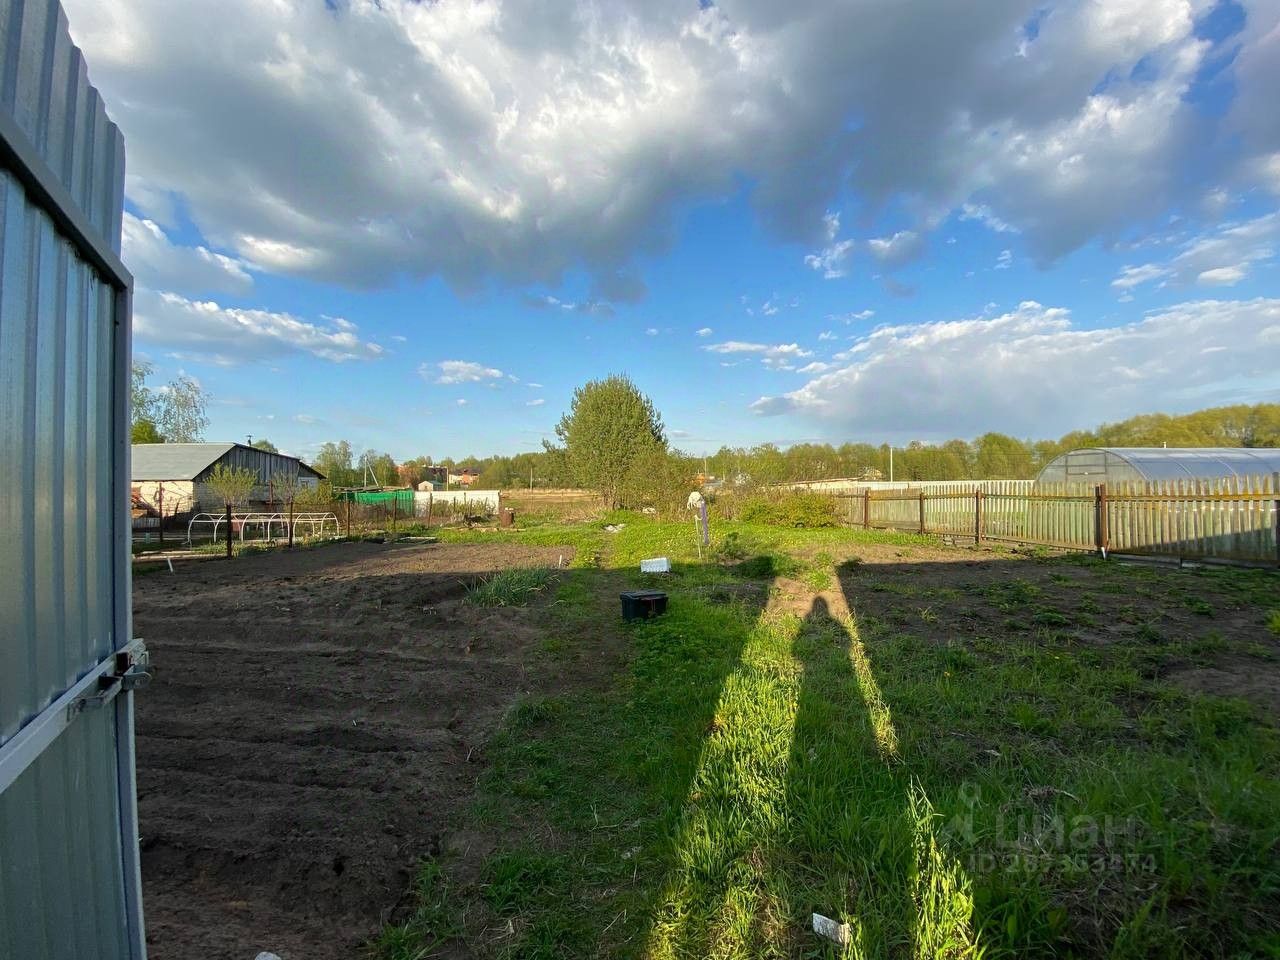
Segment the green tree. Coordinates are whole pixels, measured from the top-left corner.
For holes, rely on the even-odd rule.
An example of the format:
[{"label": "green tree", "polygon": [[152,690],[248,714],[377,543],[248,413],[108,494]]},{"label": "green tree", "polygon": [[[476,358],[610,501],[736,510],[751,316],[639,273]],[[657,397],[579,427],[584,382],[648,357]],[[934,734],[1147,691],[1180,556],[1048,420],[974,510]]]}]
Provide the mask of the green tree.
[{"label": "green tree", "polygon": [[258,475],[253,471],[241,468],[229,467],[221,462],[213,470],[205,482],[211,491],[224,507],[233,507],[247,503],[258,480]]},{"label": "green tree", "polygon": [[360,485],[358,474],[352,466],[353,455],[350,443],[345,440],[335,442],[327,442],[322,444],[313,462],[315,469],[327,478],[332,485],[339,488],[356,486]]},{"label": "green tree", "polygon": [[297,497],[300,487],[298,474],[282,470],[273,473],[271,477],[271,494],[276,501],[286,505],[294,501]]},{"label": "green tree", "polygon": [[[130,402],[131,414],[131,426],[135,428],[143,421],[149,422],[153,431],[155,430],[156,407],[156,399],[146,382],[153,370],[152,364],[134,360],[131,365]],[[136,440],[132,442],[164,442],[161,440]]]},{"label": "green tree", "polygon": [[261,438],[252,442],[251,446],[256,449],[275,454],[279,453],[278,447],[266,438]]},{"label": "green tree", "polygon": [[182,374],[165,386],[153,391],[146,383],[153,372],[153,366],[143,361],[134,361],[131,365],[130,398],[131,416],[131,439],[135,443],[176,442],[195,442],[201,440],[209,421],[206,415],[208,395],[193,378]]},{"label": "green tree", "polygon": [[297,489],[294,502],[297,507],[304,511],[313,511],[317,512],[329,509],[333,499],[332,485],[327,480],[314,484],[300,484]]},{"label": "green tree", "polygon": [[397,486],[400,481],[398,469],[396,462],[389,454],[370,449],[364,451],[360,456],[358,464],[360,477],[360,486],[371,484],[379,486]]},{"label": "green tree", "polygon": [[656,449],[666,451],[666,439],[661,419],[652,402],[626,376],[614,375],[603,380],[591,381],[576,389],[569,412],[563,415],[556,427],[556,433],[563,445],[574,481],[580,486],[598,491],[608,506],[615,508],[623,506],[626,480],[636,460]]},{"label": "green tree", "polygon": [[1012,437],[997,433],[986,433],[975,442],[976,450],[976,474],[979,479],[1028,479],[1032,474],[1031,453],[1029,445]]},{"label": "green tree", "polygon": [[131,429],[131,444],[147,444],[164,443],[164,438],[153,421],[146,418],[134,419]]},{"label": "green tree", "polygon": [[178,443],[199,442],[209,422],[205,412],[208,396],[199,384],[192,378],[183,373],[157,393],[157,404],[156,425],[167,442]]}]

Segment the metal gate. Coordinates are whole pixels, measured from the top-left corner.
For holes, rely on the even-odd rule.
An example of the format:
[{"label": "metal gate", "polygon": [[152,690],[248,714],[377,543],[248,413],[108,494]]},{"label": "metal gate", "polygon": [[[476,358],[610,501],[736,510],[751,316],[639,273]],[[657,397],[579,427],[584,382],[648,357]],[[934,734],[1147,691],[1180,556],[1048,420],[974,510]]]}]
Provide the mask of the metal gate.
[{"label": "metal gate", "polygon": [[0,0],[0,957],[16,960],[145,958],[137,845],[131,689],[145,678],[145,650],[131,639],[129,545],[128,405],[131,278],[119,260],[124,176],[123,144],[68,33],[66,17],[56,0]]}]

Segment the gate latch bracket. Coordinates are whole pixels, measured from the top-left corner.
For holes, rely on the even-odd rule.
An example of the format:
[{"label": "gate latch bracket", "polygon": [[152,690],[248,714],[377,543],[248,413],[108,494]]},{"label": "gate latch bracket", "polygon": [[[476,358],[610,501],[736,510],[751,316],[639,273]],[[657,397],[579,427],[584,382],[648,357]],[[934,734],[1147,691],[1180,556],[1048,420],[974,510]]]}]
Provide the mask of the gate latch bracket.
[{"label": "gate latch bracket", "polygon": [[95,709],[107,705],[119,692],[143,689],[150,683],[152,676],[148,651],[141,640],[134,640],[130,645],[118,651],[114,656],[112,666],[99,675],[93,688],[71,703],[69,710],[72,716],[88,709]]}]

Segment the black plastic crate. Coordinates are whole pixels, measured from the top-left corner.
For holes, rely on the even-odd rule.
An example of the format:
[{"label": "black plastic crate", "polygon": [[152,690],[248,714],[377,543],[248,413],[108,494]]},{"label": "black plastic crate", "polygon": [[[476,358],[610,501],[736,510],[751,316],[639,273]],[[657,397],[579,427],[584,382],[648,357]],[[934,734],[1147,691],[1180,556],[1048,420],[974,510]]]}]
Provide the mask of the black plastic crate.
[{"label": "black plastic crate", "polygon": [[654,590],[639,590],[621,593],[622,613],[624,620],[646,619],[666,613],[668,596],[665,592]]}]

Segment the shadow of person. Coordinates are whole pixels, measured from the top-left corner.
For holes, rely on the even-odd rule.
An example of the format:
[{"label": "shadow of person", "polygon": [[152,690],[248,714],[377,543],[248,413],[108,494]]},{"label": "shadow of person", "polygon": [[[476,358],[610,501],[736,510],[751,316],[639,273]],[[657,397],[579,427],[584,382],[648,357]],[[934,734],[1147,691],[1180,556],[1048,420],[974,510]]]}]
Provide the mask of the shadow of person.
[{"label": "shadow of person", "polygon": [[935,819],[925,792],[899,754],[898,734],[844,590],[838,589],[816,596],[791,648],[801,671],[785,785],[786,827],[779,846],[790,882],[774,884],[786,892],[786,912],[798,928],[817,912],[848,924],[844,932],[848,953],[857,956],[909,953],[916,957],[965,956],[973,948],[972,902],[960,867],[944,854],[935,838]]},{"label": "shadow of person", "polygon": [[659,957],[806,955],[817,945],[808,924],[815,911],[848,923],[845,955],[876,956],[907,952],[919,957],[946,956],[953,945],[968,945],[971,902],[954,895],[962,880],[933,840],[933,816],[926,797],[899,759],[898,735],[842,591],[810,593],[764,611],[736,669],[727,678],[685,807],[667,881],[643,956]]}]

